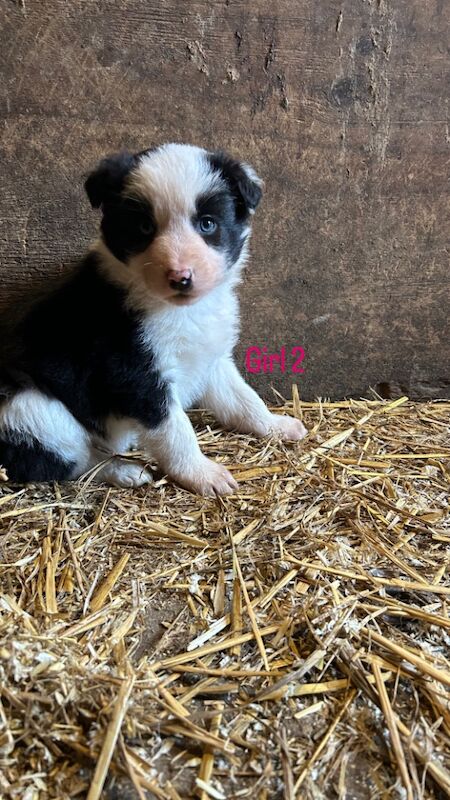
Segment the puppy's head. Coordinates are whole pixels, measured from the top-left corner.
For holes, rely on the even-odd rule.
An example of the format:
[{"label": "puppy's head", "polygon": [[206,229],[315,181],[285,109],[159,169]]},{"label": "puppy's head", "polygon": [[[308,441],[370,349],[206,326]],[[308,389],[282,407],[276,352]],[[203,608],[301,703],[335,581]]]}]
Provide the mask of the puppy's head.
[{"label": "puppy's head", "polygon": [[193,146],[170,144],[134,155],[123,153],[104,159],[86,181],[85,186],[91,205],[102,210],[101,232],[104,243],[116,259],[124,264],[150,296],[179,306],[194,302],[220,284],[239,261],[250,231],[249,221],[261,198],[261,182],[251,168],[222,153],[211,153]]}]

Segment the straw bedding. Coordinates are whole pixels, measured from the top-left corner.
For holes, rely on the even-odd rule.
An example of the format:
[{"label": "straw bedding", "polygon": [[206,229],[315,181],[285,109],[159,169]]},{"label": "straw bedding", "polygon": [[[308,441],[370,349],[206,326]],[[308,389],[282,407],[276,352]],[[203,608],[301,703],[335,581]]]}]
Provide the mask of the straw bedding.
[{"label": "straw bedding", "polygon": [[46,798],[278,798],[348,798],[437,798],[450,796],[449,745],[450,737],[449,586],[446,576],[450,538],[448,499],[450,460],[449,423],[450,402],[356,401],[311,404],[300,402],[296,391],[285,409],[302,418],[311,433],[303,443],[291,445],[223,432],[202,412],[195,417],[203,452],[230,465],[241,491],[227,500],[198,498],[160,479],[152,487],[130,491],[108,488],[86,479],[77,484],[19,487],[3,482],[0,501],[0,797],[39,800]]}]

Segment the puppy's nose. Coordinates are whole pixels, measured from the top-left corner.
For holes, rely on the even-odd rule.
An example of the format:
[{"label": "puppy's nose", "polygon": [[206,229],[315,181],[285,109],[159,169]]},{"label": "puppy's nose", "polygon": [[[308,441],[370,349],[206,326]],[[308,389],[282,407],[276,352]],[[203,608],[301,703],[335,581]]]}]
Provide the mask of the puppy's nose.
[{"label": "puppy's nose", "polygon": [[171,289],[180,292],[189,292],[192,288],[193,283],[192,278],[192,271],[189,269],[182,269],[178,270],[171,270],[168,274],[168,279]]}]

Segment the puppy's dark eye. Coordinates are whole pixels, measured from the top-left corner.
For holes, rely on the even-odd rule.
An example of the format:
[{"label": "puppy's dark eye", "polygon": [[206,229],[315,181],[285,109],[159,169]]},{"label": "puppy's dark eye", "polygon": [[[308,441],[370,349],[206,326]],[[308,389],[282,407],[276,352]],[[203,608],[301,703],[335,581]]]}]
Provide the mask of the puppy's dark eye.
[{"label": "puppy's dark eye", "polygon": [[140,233],[146,236],[152,234],[153,230],[153,225],[151,221],[152,220],[144,220],[140,223],[139,227]]},{"label": "puppy's dark eye", "polygon": [[217,228],[217,222],[210,216],[202,216],[199,221],[199,227],[201,232],[208,235],[214,233]]}]

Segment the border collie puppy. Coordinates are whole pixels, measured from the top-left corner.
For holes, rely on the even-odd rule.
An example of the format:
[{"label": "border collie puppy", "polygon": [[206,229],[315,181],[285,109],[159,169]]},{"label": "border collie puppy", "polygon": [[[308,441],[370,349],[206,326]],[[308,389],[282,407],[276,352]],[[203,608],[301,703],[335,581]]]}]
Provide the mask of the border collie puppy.
[{"label": "border collie puppy", "polygon": [[11,480],[20,482],[74,479],[102,462],[97,477],[118,486],[140,486],[152,480],[144,466],[119,457],[133,446],[139,446],[148,461],[156,461],[163,472],[187,489],[207,495],[232,493],[238,486],[227,468],[204,457],[185,410],[195,403],[212,411],[221,425],[260,437],[274,435],[286,440],[301,440],[307,432],[299,420],[271,413],[255,392],[245,383],[233,362],[232,353],[238,337],[238,303],[235,291],[246,259],[251,217],[261,199],[261,182],[252,168],[221,153],[212,153],[193,146],[170,144],[136,154],[122,153],[102,160],[84,184],[91,204],[102,211],[101,236],[64,286],[36,305],[19,327],[19,350],[16,360],[0,373],[0,461]]}]

